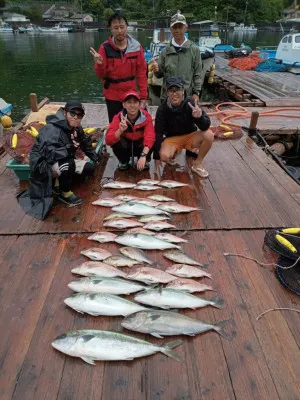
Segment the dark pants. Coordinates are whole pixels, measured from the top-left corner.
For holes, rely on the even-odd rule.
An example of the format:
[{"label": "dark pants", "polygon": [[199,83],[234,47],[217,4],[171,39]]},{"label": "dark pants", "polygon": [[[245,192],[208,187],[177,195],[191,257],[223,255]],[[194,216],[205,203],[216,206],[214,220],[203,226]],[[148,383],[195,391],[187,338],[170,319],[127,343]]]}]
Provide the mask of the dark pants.
[{"label": "dark pants", "polygon": [[[58,177],[60,190],[64,192],[67,192],[71,190],[71,186],[73,179],[75,175],[76,168],[75,161],[74,159],[65,159],[58,162],[60,175]],[[82,171],[80,175],[83,176],[89,176],[93,175],[95,168],[95,166],[89,162],[86,162]]]},{"label": "dark pants", "polygon": [[143,144],[143,139],[141,139],[136,141],[132,141],[127,139],[123,137],[121,137],[120,141],[113,145],[112,148],[114,153],[120,162],[120,163],[124,164],[129,163],[130,159],[132,156],[136,157],[140,157],[141,152],[142,153],[144,145]]},{"label": "dark pants", "polygon": [[113,119],[113,117],[121,111],[122,111],[123,107],[122,102],[113,100],[110,100],[106,99],[106,103],[109,120],[109,123],[111,123]]}]

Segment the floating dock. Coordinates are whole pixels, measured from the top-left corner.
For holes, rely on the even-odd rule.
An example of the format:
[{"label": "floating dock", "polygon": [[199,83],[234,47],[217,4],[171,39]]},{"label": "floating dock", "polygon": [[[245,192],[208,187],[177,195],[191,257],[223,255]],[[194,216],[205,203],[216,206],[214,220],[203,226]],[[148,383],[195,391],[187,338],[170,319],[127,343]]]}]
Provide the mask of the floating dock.
[{"label": "floating dock", "polygon": [[[176,189],[162,189],[154,192],[173,198],[181,204],[202,208],[199,212],[173,215],[171,221],[176,227],[171,233],[182,234],[189,242],[183,245],[183,250],[192,257],[207,265],[207,271],[212,274],[212,286],[225,301],[224,309],[205,308],[180,312],[191,317],[212,323],[230,319],[231,340],[222,339],[215,331],[193,337],[169,337],[161,339],[126,331],[128,334],[160,344],[180,338],[184,341],[175,351],[184,358],[181,363],[159,354],[131,361],[96,362],[96,366],[85,364],[82,360],[63,355],[51,347],[51,341],[57,336],[70,330],[93,329],[122,331],[120,317],[93,317],[79,314],[65,306],[63,300],[72,293],[66,285],[74,278],[70,270],[86,260],[79,250],[99,245],[87,240],[88,235],[102,229],[103,218],[112,211],[107,208],[93,206],[91,202],[100,197],[114,196],[126,192],[103,189],[101,184],[108,178],[137,182],[144,178],[155,177],[152,164],[150,171],[118,171],[116,159],[109,152],[104,153],[94,178],[86,182],[78,182],[74,188],[75,193],[83,199],[82,207],[68,208],[56,202],[47,220],[41,222],[23,213],[14,196],[28,186],[28,182],[19,182],[11,170],[4,169],[9,158],[6,154],[0,160],[1,207],[0,212],[0,276],[1,280],[0,295],[0,355],[1,363],[0,398],[4,400],[78,399],[127,400],[194,400],[207,399],[230,400],[283,400],[300,398],[300,319],[298,313],[287,311],[273,311],[257,320],[257,316],[266,310],[279,307],[300,309],[300,298],[284,288],[275,276],[274,267],[262,268],[253,261],[234,257],[225,257],[223,253],[240,253],[267,263],[276,263],[278,256],[268,248],[263,246],[265,232],[270,228],[300,226],[300,187],[245,134],[240,140],[216,141],[205,161],[205,166],[210,173],[209,179],[203,181],[190,170],[191,161],[181,154],[178,167],[165,166],[160,177],[189,183],[188,187]],[[87,113],[83,122],[84,126],[102,126],[107,123],[105,105],[86,104]],[[172,264],[163,257],[161,251],[146,252],[163,269]],[[117,244],[105,243],[105,248],[115,254],[118,250]],[[153,193],[127,190],[130,194],[145,197]],[[214,296],[207,291],[202,297],[209,299]]]}]

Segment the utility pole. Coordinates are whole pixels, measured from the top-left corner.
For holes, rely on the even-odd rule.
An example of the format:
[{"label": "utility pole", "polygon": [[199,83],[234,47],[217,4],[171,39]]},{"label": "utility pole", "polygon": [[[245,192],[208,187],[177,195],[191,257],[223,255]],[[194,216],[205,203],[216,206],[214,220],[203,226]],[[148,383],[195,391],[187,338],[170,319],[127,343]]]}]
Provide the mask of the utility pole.
[{"label": "utility pole", "polygon": [[248,1],[246,0],[245,10],[244,17],[244,25],[246,22],[246,18],[248,3]]}]

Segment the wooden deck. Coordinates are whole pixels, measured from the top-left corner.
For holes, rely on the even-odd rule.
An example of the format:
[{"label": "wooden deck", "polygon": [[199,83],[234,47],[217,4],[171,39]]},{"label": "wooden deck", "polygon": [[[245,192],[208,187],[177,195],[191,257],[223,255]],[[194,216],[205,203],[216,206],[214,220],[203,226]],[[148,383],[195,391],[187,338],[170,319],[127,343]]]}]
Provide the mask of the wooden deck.
[{"label": "wooden deck", "polygon": [[300,81],[299,76],[286,72],[268,72],[244,71],[234,68],[228,67],[228,60],[216,54],[216,70],[215,75],[224,81],[228,82],[244,92],[250,94],[263,102],[266,106],[273,107],[300,107]]},{"label": "wooden deck", "polygon": [[[91,317],[78,314],[65,306],[63,300],[71,293],[66,284],[72,279],[71,268],[86,260],[79,251],[94,244],[87,240],[88,233],[102,230],[103,217],[110,213],[110,209],[92,206],[91,202],[99,197],[114,196],[116,191],[101,189],[101,179],[111,177],[135,182],[139,179],[153,177],[153,171],[138,173],[134,171],[120,172],[116,170],[117,163],[113,157],[104,156],[95,178],[87,183],[79,182],[73,190],[85,200],[82,207],[70,209],[61,204],[56,204],[47,220],[42,222],[25,215],[16,202],[15,195],[21,188],[13,172],[5,169],[7,155],[0,160],[1,209],[0,214],[0,310],[0,357],[1,363],[0,398],[18,400],[65,399],[126,400],[198,400],[203,399],[234,400],[300,400],[300,319],[298,313],[273,311],[257,321],[256,317],[265,310],[278,307],[300,309],[300,299],[282,286],[275,276],[273,268],[262,268],[253,262],[240,258],[225,258],[223,252],[240,253],[269,263],[276,262],[276,254],[262,245],[266,228],[300,226],[300,187],[249,138],[244,137],[240,140],[216,141],[205,163],[211,175],[208,180],[202,181],[192,173],[182,154],[179,168],[164,167],[163,178],[180,180],[190,184],[186,189],[162,189],[156,192],[172,197],[181,203],[202,208],[200,212],[174,216],[172,220],[179,234],[186,230],[185,238],[189,241],[182,247],[186,253],[206,264],[213,278],[211,285],[225,299],[225,308],[221,310],[210,308],[186,311],[187,315],[210,323],[232,318],[230,329],[232,340],[223,339],[215,331],[193,337],[182,337],[183,345],[177,349],[184,361],[180,363],[160,354],[127,362],[98,362],[95,367],[55,351],[50,342],[59,334],[76,329],[97,329],[121,331],[121,318]],[[146,252],[165,269],[172,264],[158,251]],[[144,338],[154,343],[165,343],[175,338],[157,339],[127,331],[132,335]],[[118,245],[105,243],[106,248],[113,253],[117,253]],[[152,193],[129,190],[128,193],[145,197]],[[95,121],[87,119],[85,125],[94,125]],[[214,294],[206,293],[202,297],[211,298]]]}]

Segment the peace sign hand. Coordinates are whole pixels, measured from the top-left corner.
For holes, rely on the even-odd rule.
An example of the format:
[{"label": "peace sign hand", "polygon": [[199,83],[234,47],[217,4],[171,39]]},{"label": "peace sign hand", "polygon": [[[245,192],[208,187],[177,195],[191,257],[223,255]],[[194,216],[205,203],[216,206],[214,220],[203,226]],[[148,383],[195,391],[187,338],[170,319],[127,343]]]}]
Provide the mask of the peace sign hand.
[{"label": "peace sign hand", "polygon": [[124,118],[123,114],[121,114],[121,120],[119,126],[119,130],[121,134],[127,130],[127,123],[128,125],[127,114]]},{"label": "peace sign hand", "polygon": [[94,48],[90,47],[90,54],[94,57],[94,61],[96,65],[97,64],[101,65],[103,62],[103,58],[99,53],[94,50]]},{"label": "peace sign hand", "polygon": [[195,106],[193,106],[189,101],[188,103],[189,106],[192,110],[192,116],[195,118],[200,118],[202,114],[202,111],[198,104],[199,103],[195,103]]}]

